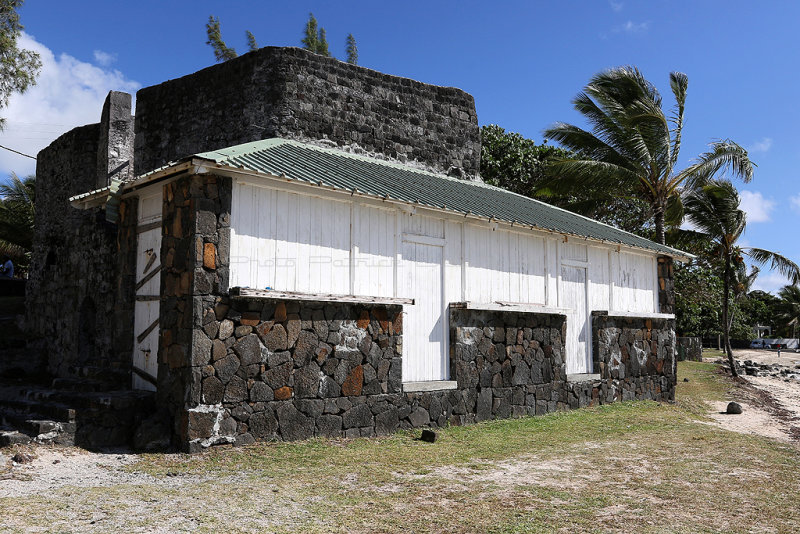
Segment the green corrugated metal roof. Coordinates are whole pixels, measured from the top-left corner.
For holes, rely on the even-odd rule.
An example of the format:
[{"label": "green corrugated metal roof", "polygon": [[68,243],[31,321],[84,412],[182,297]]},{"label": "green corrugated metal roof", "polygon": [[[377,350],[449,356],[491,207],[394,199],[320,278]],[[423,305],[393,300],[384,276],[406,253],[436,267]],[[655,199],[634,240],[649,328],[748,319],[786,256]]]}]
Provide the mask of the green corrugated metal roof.
[{"label": "green corrugated metal roof", "polygon": [[527,197],[483,183],[457,179],[420,170],[412,167],[284,139],[268,139],[195,155],[194,157],[210,160],[218,164],[301,181],[348,191],[355,189],[360,193],[438,209],[443,209],[568,234],[651,250],[671,256],[687,257],[691,255],[616,228]]}]

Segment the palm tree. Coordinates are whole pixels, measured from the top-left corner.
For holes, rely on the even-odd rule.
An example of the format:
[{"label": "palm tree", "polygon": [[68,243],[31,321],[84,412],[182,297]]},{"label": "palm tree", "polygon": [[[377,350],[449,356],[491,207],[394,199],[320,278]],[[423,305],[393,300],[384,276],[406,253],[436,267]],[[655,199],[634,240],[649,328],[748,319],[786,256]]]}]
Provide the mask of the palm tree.
[{"label": "palm tree", "polygon": [[683,217],[680,195],[682,187],[691,188],[701,185],[720,171],[726,170],[746,182],[751,180],[754,166],[748,157],[746,150],[731,140],[711,142],[709,151],[700,155],[694,163],[679,172],[675,169],[681,144],[688,77],[680,72],[670,73],[670,87],[677,103],[668,118],[662,108],[662,99],[657,89],[634,67],[620,67],[596,74],[580,94],[573,99],[574,108],[584,116],[591,126],[591,132],[566,123],[557,123],[545,130],[544,136],[579,154],[579,158],[555,162],[551,167],[551,174],[556,175],[541,191],[544,195],[580,190],[588,186],[615,194],[644,200],[651,206],[657,241],[665,244],[665,224],[678,225]]},{"label": "palm tree", "polygon": [[16,174],[12,173],[8,183],[0,184],[0,255],[6,255],[14,259],[16,263],[27,264],[27,255],[32,250],[34,227],[35,176],[29,176],[21,180]]},{"label": "palm tree", "polygon": [[[732,300],[734,304],[740,304],[748,298],[748,295],[754,283],[760,272],[759,266],[752,266],[748,275],[746,263],[741,262],[734,265],[731,282]],[[734,318],[737,308],[733,307],[731,311],[728,326],[729,332],[732,328]],[[736,255],[741,256],[740,252]]]},{"label": "palm tree", "polygon": [[688,219],[699,231],[707,235],[714,245],[713,254],[721,261],[723,286],[722,320],[724,344],[733,376],[738,376],[730,344],[730,331],[729,308],[732,286],[735,282],[734,274],[739,265],[744,263],[745,256],[759,265],[765,264],[791,279],[792,283],[800,282],[800,268],[793,262],[780,254],[763,249],[750,247],[741,247],[736,244],[746,228],[746,215],[740,208],[740,199],[737,191],[730,181],[712,179],[704,186],[689,191],[683,200]]},{"label": "palm tree", "polygon": [[800,286],[796,285],[787,285],[780,289],[778,293],[780,300],[777,318],[788,326],[792,326],[793,333],[791,337],[794,337],[796,327],[800,322]]}]

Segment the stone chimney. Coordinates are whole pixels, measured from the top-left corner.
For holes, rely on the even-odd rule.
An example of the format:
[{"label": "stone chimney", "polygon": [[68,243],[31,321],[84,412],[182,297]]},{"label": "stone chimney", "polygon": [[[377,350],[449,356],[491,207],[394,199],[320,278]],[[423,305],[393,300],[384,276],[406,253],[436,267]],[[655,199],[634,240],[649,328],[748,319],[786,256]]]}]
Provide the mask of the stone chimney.
[{"label": "stone chimney", "polygon": [[108,186],[113,179],[124,181],[132,180],[133,176],[134,119],[131,114],[132,104],[132,98],[130,94],[116,91],[110,91],[104,103],[101,117],[98,143],[97,164],[97,189]]}]

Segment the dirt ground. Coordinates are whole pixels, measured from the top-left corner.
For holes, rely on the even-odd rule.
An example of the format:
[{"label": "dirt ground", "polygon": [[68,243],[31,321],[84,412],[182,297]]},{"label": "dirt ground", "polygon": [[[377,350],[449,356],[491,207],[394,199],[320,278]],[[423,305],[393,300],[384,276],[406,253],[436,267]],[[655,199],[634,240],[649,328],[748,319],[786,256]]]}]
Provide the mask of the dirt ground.
[{"label": "dirt ground", "polygon": [[791,373],[786,376],[743,376],[744,386],[738,392],[739,398],[734,399],[743,407],[743,413],[736,415],[725,414],[727,402],[713,402],[710,416],[716,424],[725,429],[742,433],[765,436],[787,442],[800,442],[800,367],[800,353],[782,351],[779,358],[776,350],[754,349],[734,349],[734,356],[740,363],[749,360],[757,364],[777,365]]}]

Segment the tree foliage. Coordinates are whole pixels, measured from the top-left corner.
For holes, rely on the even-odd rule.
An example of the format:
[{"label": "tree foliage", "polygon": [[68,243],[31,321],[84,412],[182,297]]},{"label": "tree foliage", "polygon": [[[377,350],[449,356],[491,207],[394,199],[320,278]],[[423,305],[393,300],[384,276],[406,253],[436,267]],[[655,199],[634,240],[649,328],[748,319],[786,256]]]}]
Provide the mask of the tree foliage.
[{"label": "tree foliage", "polygon": [[330,57],[325,28],[318,27],[318,23],[313,13],[309,13],[309,19],[306,24],[304,31],[304,36],[301,41],[305,49],[318,54],[328,57]]},{"label": "tree foliage", "polygon": [[[331,57],[325,29],[319,26],[315,17],[310,12],[301,41],[304,49],[327,57]],[[233,47],[229,47],[223,39],[221,33],[219,18],[211,15],[206,25],[207,44],[212,47],[217,62],[222,62],[238,57],[237,52]],[[346,41],[346,54],[348,63],[357,64],[358,60],[358,51],[355,39],[352,34],[348,34]],[[249,51],[257,50],[259,46],[253,33],[246,29],[245,33]]]},{"label": "tree foliage", "polygon": [[777,307],[777,320],[780,324],[782,333],[786,333],[794,336],[798,332],[800,332],[800,286],[796,285],[785,285],[779,292],[779,301]]},{"label": "tree foliage", "polygon": [[[32,51],[19,48],[18,41],[23,27],[19,21],[18,9],[22,6],[24,0],[0,0],[0,108],[7,107],[11,94],[25,92],[30,86],[35,84],[37,76],[41,68],[41,61],[39,55]],[[0,130],[4,124],[4,119],[0,118]]]},{"label": "tree foliage", "polygon": [[211,15],[206,25],[207,41],[205,43],[212,47],[217,62],[223,62],[237,57],[237,54],[234,48],[227,46],[221,35],[220,24],[219,19]]},{"label": "tree foliage", "polygon": [[354,65],[358,65],[358,50],[356,42],[354,37],[351,32],[346,39],[346,62]]},{"label": "tree foliage", "polygon": [[482,177],[486,182],[532,198],[539,198],[558,206],[647,237],[652,237],[652,233],[647,227],[650,216],[649,205],[634,198],[613,197],[598,189],[586,188],[582,191],[559,195],[549,194],[543,196],[540,191],[546,185],[548,177],[548,165],[553,162],[577,157],[575,153],[546,143],[539,145],[517,133],[507,131],[498,125],[487,125],[481,128],[482,145],[480,171]]},{"label": "tree foliage", "polygon": [[573,99],[574,108],[585,117],[591,128],[587,130],[565,123],[557,123],[545,130],[545,137],[576,153],[578,157],[552,162],[553,179],[548,185],[553,194],[584,191],[587,187],[618,197],[634,197],[646,202],[651,208],[656,241],[664,244],[666,225],[678,226],[683,217],[681,191],[686,185],[690,188],[701,185],[720,172],[727,171],[747,182],[752,178],[753,168],[746,151],[731,140],[711,142],[709,151],[700,155],[692,165],[680,171],[675,169],[681,145],[688,77],[676,71],[670,74],[670,87],[676,103],[668,116],[662,108],[662,98],[655,86],[645,79],[637,68],[628,66],[607,70],[594,76],[584,90]]},{"label": "tree foliage", "polygon": [[34,221],[35,177],[31,175],[21,180],[16,174],[12,173],[8,182],[0,185],[0,255],[7,255],[15,260],[16,264],[24,267],[28,262],[28,256],[33,246]]}]

